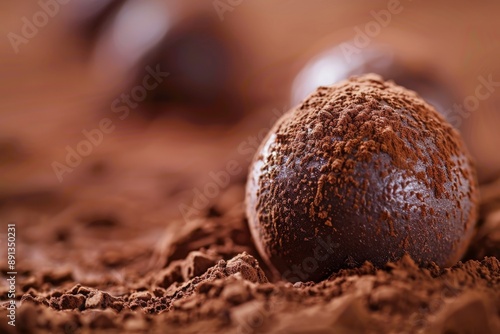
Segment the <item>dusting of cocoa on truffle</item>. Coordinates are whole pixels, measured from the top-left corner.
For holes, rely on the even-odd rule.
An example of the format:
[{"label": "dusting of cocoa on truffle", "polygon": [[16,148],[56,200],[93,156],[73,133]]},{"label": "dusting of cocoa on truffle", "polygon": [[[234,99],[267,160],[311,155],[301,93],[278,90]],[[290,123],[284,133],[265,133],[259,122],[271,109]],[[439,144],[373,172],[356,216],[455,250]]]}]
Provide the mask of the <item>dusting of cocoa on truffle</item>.
[{"label": "dusting of cocoa on truffle", "polygon": [[459,135],[433,108],[414,93],[373,74],[353,78],[330,87],[321,87],[300,105],[280,119],[263,142],[251,168],[247,188],[247,214],[254,239],[261,254],[279,270],[285,279],[295,281],[322,280],[338,269],[360,265],[367,260],[378,266],[402,257],[406,252],[421,264],[433,262],[441,266],[453,265],[462,255],[471,237],[477,216],[476,176],[470,159]]}]

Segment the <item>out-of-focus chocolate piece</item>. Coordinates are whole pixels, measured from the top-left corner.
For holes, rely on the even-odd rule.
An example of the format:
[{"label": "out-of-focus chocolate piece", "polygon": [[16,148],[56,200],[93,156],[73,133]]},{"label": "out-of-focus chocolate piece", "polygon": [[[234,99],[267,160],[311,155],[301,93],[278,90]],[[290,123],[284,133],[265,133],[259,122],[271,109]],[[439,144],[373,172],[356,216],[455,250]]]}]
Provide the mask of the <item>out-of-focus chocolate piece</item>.
[{"label": "out-of-focus chocolate piece", "polygon": [[69,27],[71,25],[87,44],[94,44],[100,33],[103,28],[116,13],[121,6],[127,1],[125,0],[73,0],[64,8]]},{"label": "out-of-focus chocolate piece", "polygon": [[370,46],[361,49],[357,52],[347,52],[348,48],[352,46],[345,41],[333,47],[320,52],[309,60],[294,80],[291,97],[292,105],[296,105],[313,92],[318,86],[329,85],[348,78],[354,75],[360,75],[368,73],[375,73],[380,75],[386,80],[392,80],[397,84],[416,92],[427,102],[431,104],[456,128],[459,124],[458,116],[452,112],[453,104],[462,99],[459,93],[453,89],[449,79],[443,75],[437,74],[432,64],[428,64],[423,61],[405,59],[396,46],[389,44],[372,42]]},{"label": "out-of-focus chocolate piece", "polygon": [[144,69],[143,59],[162,43],[167,35],[178,21],[174,7],[159,1],[125,1],[107,20],[96,39],[92,60],[95,70],[117,79],[126,74],[130,75]]},{"label": "out-of-focus chocolate piece", "polygon": [[332,86],[318,88],[314,94],[282,117],[270,132],[258,151],[250,170],[246,196],[247,214],[252,235],[262,257],[277,268],[285,279],[293,281],[320,281],[339,269],[357,266],[368,260],[379,267],[408,254],[419,264],[435,263],[441,266],[452,266],[463,255],[472,236],[477,217],[477,184],[475,172],[459,133],[415,93],[389,82],[385,82],[377,74],[351,78]]},{"label": "out-of-focus chocolate piece", "polygon": [[175,105],[189,106],[192,113],[180,115],[194,122],[207,123],[222,123],[234,121],[241,117],[245,108],[241,102],[241,97],[236,88],[238,77],[238,60],[235,42],[213,17],[202,14],[186,20],[172,29],[154,51],[146,57],[146,63],[153,65],[157,64],[161,68],[169,72],[169,76],[158,87],[148,95],[149,109],[152,115],[166,113],[175,109],[168,106]]},{"label": "out-of-focus chocolate piece", "polygon": [[91,43],[91,71],[107,86],[114,86],[121,82],[120,91],[126,92],[138,86],[144,86],[144,76],[152,72],[168,73],[168,77],[152,78],[147,88],[147,95],[144,100],[131,102],[141,102],[141,107],[136,110],[147,119],[165,115],[174,115],[196,123],[225,123],[238,120],[245,110],[240,91],[236,88],[242,79],[240,73],[243,68],[238,49],[239,43],[213,12],[192,9],[190,5],[175,2],[115,0],[99,4],[78,4],[75,9],[82,7],[83,14],[75,20],[86,39]]}]

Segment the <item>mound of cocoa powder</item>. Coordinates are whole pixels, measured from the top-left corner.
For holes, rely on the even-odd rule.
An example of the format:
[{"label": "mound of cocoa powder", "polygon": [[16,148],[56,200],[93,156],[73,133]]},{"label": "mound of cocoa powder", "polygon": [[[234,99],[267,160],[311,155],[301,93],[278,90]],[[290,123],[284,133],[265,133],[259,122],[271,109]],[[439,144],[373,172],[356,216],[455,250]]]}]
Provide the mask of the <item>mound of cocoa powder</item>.
[{"label": "mound of cocoa powder", "polygon": [[[340,271],[320,283],[289,283],[273,278],[259,258],[251,240],[243,210],[244,184],[240,181],[232,184],[206,212],[190,222],[170,221],[159,243],[148,243],[140,238],[152,232],[159,233],[154,224],[143,224],[139,235],[135,227],[116,217],[107,220],[89,219],[59,241],[54,241],[54,235],[60,232],[62,224],[33,225],[26,228],[38,236],[36,247],[38,254],[55,258],[66,249],[65,257],[74,265],[67,268],[24,259],[19,260],[17,327],[11,327],[0,321],[1,331],[8,333],[84,333],[92,331],[111,333],[164,332],[188,333],[201,332],[253,333],[354,332],[399,333],[433,332],[462,333],[470,332],[495,333],[500,330],[500,263],[497,257],[500,246],[500,182],[484,187],[481,205],[481,224],[465,261],[448,269],[432,265],[421,269],[408,256],[379,270],[369,263],[360,264],[357,268]],[[26,251],[19,256],[29,257],[29,237],[19,238],[19,247]],[[101,240],[110,234],[119,239],[114,247]],[[5,302],[8,288],[2,285],[0,296]],[[7,311],[3,302],[1,317],[5,318]],[[95,253],[88,252],[86,247],[95,248]]]}]

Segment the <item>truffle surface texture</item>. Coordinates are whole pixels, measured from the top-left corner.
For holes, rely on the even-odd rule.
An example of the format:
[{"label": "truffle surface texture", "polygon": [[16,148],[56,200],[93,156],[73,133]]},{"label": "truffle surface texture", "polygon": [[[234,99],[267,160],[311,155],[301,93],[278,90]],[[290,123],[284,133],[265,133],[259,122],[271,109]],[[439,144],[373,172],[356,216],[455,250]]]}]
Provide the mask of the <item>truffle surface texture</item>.
[{"label": "truffle surface texture", "polygon": [[419,264],[435,263],[440,266],[451,266],[462,257],[471,238],[477,217],[477,183],[473,165],[458,132],[438,113],[415,93],[373,74],[351,78],[329,87],[320,87],[297,107],[285,114],[275,125],[261,145],[250,168],[246,192],[246,207],[249,226],[256,245],[263,258],[278,270],[284,279],[292,281],[320,281],[340,269],[358,266],[368,261],[379,267],[408,253]]}]

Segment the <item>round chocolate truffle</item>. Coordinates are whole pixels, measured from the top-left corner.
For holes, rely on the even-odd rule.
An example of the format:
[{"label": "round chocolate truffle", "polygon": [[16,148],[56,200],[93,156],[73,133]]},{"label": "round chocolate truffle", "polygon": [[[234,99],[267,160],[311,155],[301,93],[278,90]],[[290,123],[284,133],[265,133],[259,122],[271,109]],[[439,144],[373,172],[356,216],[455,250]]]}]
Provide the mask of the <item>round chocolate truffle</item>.
[{"label": "round chocolate truffle", "polygon": [[263,258],[280,272],[283,278],[292,281],[320,281],[339,269],[357,266],[368,260],[378,267],[409,254],[419,265],[433,262],[440,266],[453,265],[464,253],[471,237],[477,217],[477,187],[476,176],[469,156],[457,131],[431,106],[414,93],[391,82],[384,82],[380,76],[372,74],[353,78],[329,87],[320,87],[297,107],[285,114],[277,123],[260,146],[250,169],[246,193],[246,203],[249,226],[256,245]]}]

